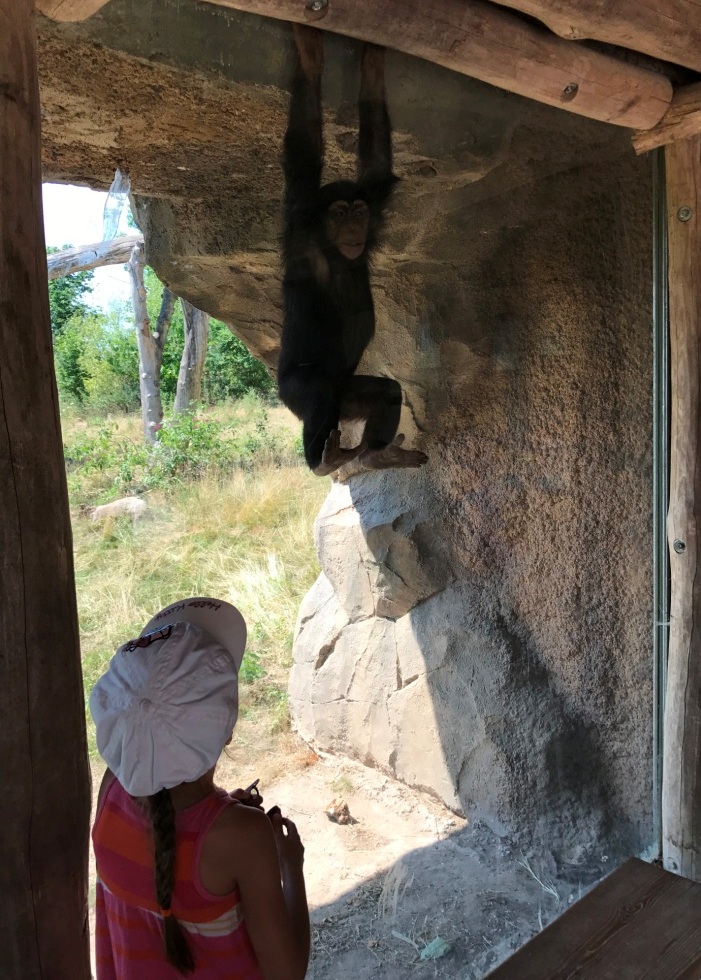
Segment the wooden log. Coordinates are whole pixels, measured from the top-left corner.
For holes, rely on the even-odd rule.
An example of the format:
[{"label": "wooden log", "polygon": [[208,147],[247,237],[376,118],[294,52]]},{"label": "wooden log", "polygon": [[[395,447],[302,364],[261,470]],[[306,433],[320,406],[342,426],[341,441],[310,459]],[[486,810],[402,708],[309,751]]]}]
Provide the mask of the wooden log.
[{"label": "wooden log", "polygon": [[0,407],[0,735],[0,821],[2,848],[0,867],[0,973],[5,980],[45,977],[89,980],[87,881],[90,787],[69,510],[53,362],[41,193],[40,114],[36,59],[33,0],[11,0],[0,10]]},{"label": "wooden log", "polygon": [[662,813],[664,868],[701,882],[701,425],[699,415],[701,401],[701,136],[666,147],[666,170],[668,222],[671,389],[672,394],[670,500],[668,518],[671,576],[670,630],[664,734]]},{"label": "wooden log", "polygon": [[176,415],[190,410],[200,399],[201,383],[206,359],[209,330],[209,315],[191,305],[186,300],[181,299],[184,318],[185,331],[184,346],[179,371],[174,409]]},{"label": "wooden log", "polygon": [[139,234],[117,238],[89,245],[67,249],[48,255],[47,259],[48,279],[55,279],[81,271],[85,271],[99,267],[128,262],[135,244],[143,244],[143,236]]},{"label": "wooden log", "polygon": [[[652,128],[665,114],[672,97],[672,84],[664,76],[581,46],[576,46],[481,0],[387,0],[315,0],[322,6],[315,12],[297,0],[209,0],[217,5],[287,21],[311,22],[322,29],[382,45],[424,59],[526,97],[591,118],[641,130]],[[45,7],[52,1],[41,0]]]},{"label": "wooden log", "polygon": [[541,21],[557,35],[569,40],[593,39],[617,45],[667,61],[701,71],[701,8],[696,0],[664,0],[658,3],[641,3],[637,0],[608,0],[604,2],[584,3],[580,0],[492,0],[497,3],[530,15]]},{"label": "wooden log", "polygon": [[636,152],[640,154],[675,141],[687,139],[701,133],[701,83],[694,83],[675,91],[670,107],[657,125],[651,129],[634,134],[632,141]]},{"label": "wooden log", "polygon": [[134,321],[139,357],[139,374],[142,421],[144,438],[148,445],[156,442],[156,433],[162,425],[163,413],[160,389],[160,374],[163,348],[161,342],[161,336],[156,336],[151,332],[150,321],[146,304],[146,290],[144,280],[144,269],[145,265],[143,244],[138,244],[133,248],[128,265],[130,280]]},{"label": "wooden log", "polygon": [[36,5],[38,10],[45,15],[57,21],[74,22],[85,20],[104,6],[109,0],[37,0]]},{"label": "wooden log", "polygon": [[287,21],[310,22],[322,29],[373,42],[432,62],[534,100],[599,120],[644,131],[658,122],[672,101],[672,87],[667,77],[568,42],[480,0],[387,0],[315,0],[323,6],[316,13],[294,0],[208,0],[218,5]]}]

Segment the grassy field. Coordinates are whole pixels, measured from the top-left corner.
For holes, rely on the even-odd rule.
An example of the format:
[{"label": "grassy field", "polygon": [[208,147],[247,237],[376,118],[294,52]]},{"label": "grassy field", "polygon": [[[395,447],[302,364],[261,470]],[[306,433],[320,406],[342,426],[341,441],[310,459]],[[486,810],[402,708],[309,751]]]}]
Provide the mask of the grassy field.
[{"label": "grassy field", "polygon": [[[139,417],[89,418],[73,411],[65,412],[62,421],[73,522],[76,579],[86,699],[117,646],[136,635],[153,612],[182,595],[212,595],[233,602],[243,613],[249,626],[249,641],[242,671],[241,710],[235,745],[244,752],[249,744],[275,753],[287,730],[286,682],[291,660],[293,630],[300,602],[319,572],[312,536],[312,523],[328,490],[328,482],[310,474],[298,453],[298,423],[283,409],[266,409],[253,399],[208,412],[197,420],[190,420],[170,439],[174,452],[150,461],[142,447]],[[80,505],[97,504],[137,491],[149,508],[134,525],[128,517],[97,524],[81,514]],[[90,752],[96,755],[92,722],[88,717]]]}]

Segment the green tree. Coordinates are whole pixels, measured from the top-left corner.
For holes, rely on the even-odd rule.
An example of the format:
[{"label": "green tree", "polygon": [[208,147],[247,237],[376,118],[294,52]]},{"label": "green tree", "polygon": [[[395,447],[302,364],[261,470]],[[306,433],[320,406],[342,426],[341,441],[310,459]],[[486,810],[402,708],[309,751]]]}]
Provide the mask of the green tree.
[{"label": "green tree", "polygon": [[[274,381],[261,361],[252,355],[245,346],[224,323],[212,318],[210,322],[208,351],[202,387],[204,400],[211,404],[227,399],[237,399],[252,390],[265,395],[273,391]],[[164,350],[161,371],[161,394],[165,401],[172,402],[175,397],[178,374],[184,341],[184,323],[181,305],[176,302],[169,332]],[[145,271],[145,283],[147,290],[147,308],[153,330],[160,309],[163,286],[152,269],[147,267]]]},{"label": "green tree", "polygon": [[133,411],[139,408],[138,350],[133,330],[129,324],[125,325],[118,310],[107,314],[97,312],[73,315],[55,338],[54,351],[58,386],[61,396],[81,404],[89,402],[92,407],[104,411]]},{"label": "green tree", "polygon": [[[90,305],[83,300],[85,294],[91,292],[94,275],[91,270],[74,273],[60,278],[49,280],[49,293],[52,333],[56,336],[61,332],[72,317],[77,314],[87,314],[93,311]],[[47,249],[47,254],[54,254],[62,250],[55,247],[51,247]],[[64,249],[72,247],[65,244]]]},{"label": "green tree", "polygon": [[212,319],[210,323],[210,338],[203,382],[203,389],[206,400],[212,403],[228,398],[240,398],[251,390],[267,396],[274,388],[274,381],[263,363],[251,354],[241,340],[222,322]]}]

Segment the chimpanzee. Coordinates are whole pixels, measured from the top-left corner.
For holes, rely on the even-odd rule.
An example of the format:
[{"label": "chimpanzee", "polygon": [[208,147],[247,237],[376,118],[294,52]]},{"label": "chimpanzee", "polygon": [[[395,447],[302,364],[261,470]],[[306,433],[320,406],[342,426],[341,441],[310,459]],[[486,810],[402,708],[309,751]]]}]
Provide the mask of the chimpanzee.
[{"label": "chimpanzee", "polygon": [[[306,462],[317,475],[326,475],[359,455],[365,468],[419,467],[427,461],[425,453],[401,448],[403,436],[397,434],[403,395],[399,383],[390,378],[355,375],[355,370],[375,330],[373,301],[369,281],[368,262],[382,224],[383,212],[397,179],[392,173],[391,129],[384,95],[384,49],[369,44],[364,47],[359,98],[359,181],[339,181],[321,186],[323,155],[321,81],[323,66],[323,34],[313,27],[293,25],[298,54],[282,160],[285,180],[283,256],[284,260],[284,321],[278,370],[279,393],[283,402],[303,421],[303,439]],[[366,420],[360,444],[351,449],[340,448],[339,420]]]}]

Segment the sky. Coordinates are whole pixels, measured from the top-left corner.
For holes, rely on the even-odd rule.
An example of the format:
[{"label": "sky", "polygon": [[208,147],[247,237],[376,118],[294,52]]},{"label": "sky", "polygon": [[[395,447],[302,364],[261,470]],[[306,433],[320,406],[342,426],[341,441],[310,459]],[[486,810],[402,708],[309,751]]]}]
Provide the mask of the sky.
[{"label": "sky", "polygon": [[[93,244],[103,239],[102,223],[106,193],[69,185],[43,184],[44,225],[46,245],[61,247],[67,244],[74,246]],[[113,303],[131,300],[128,274],[120,264],[94,269],[93,291],[90,305],[107,311]],[[118,232],[129,232],[124,214]]]}]

